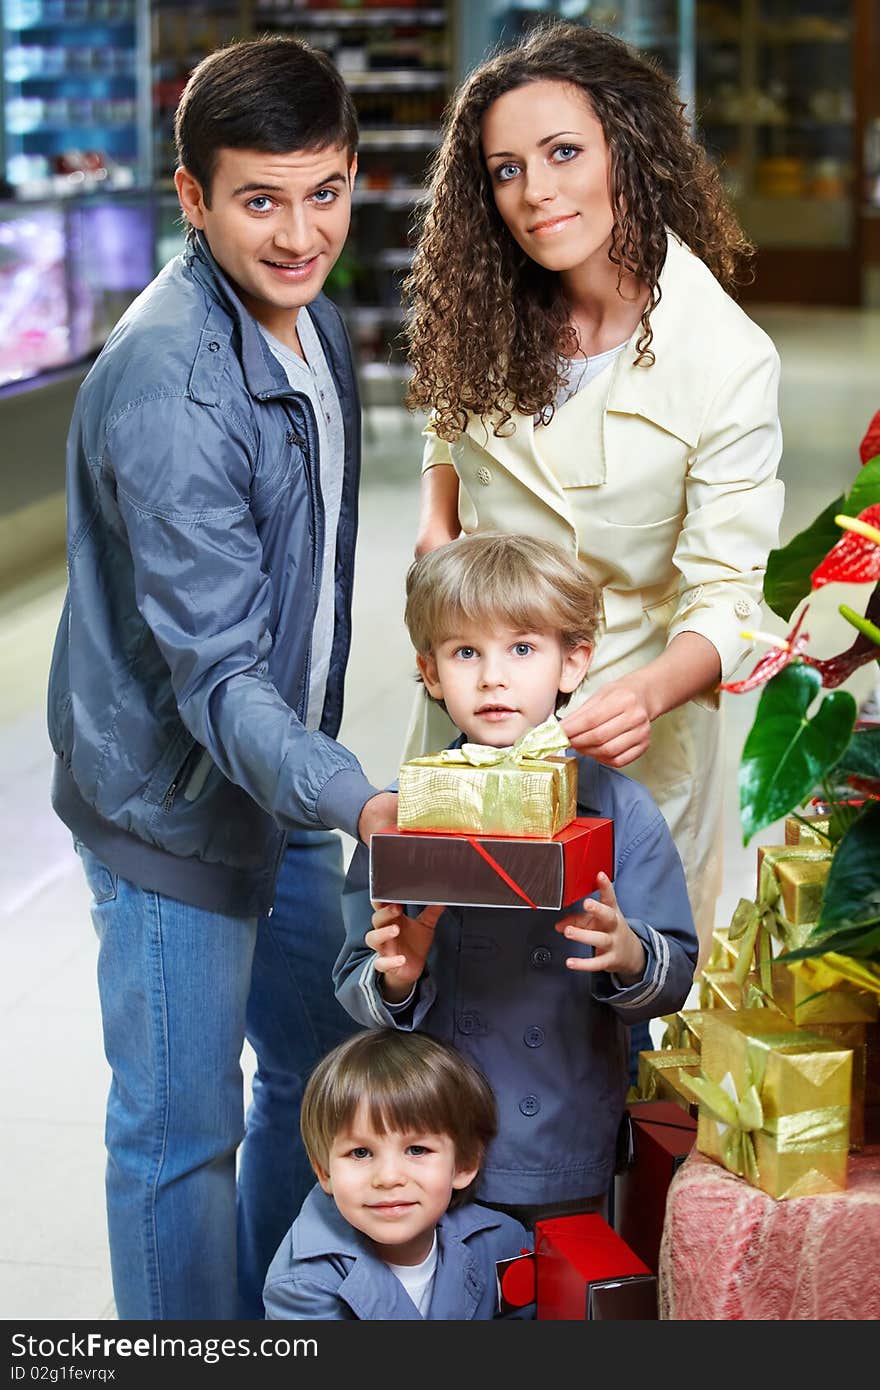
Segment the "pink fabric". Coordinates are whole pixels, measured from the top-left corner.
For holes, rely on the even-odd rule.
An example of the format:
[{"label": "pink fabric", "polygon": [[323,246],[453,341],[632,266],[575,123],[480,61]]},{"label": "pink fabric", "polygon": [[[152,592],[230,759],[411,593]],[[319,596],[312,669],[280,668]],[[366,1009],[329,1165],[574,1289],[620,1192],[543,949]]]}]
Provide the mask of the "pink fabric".
[{"label": "pink fabric", "polygon": [[659,1261],[658,1292],[660,1319],[681,1320],[874,1320],[880,1318],[880,1145],[850,1156],[846,1192],[776,1201],[694,1149],[676,1173],[669,1188]]}]

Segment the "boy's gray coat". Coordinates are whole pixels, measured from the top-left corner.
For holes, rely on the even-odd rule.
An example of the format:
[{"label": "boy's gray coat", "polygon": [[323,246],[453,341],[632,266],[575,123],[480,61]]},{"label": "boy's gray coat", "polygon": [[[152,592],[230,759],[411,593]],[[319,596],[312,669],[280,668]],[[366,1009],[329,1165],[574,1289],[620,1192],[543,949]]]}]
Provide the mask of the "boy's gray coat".
[{"label": "boy's gray coat", "polygon": [[[398,1279],[375,1252],[368,1239],[347,1223],[331,1198],[316,1183],[271,1263],[263,1293],[267,1319],[320,1320],[423,1320]],[[518,1255],[523,1248],[531,1249],[532,1240],[520,1223],[506,1215],[469,1202],[445,1214],[437,1226],[438,1262],[427,1320],[489,1320],[499,1315],[495,1262]],[[508,1315],[519,1318],[533,1316],[532,1306]]]}]

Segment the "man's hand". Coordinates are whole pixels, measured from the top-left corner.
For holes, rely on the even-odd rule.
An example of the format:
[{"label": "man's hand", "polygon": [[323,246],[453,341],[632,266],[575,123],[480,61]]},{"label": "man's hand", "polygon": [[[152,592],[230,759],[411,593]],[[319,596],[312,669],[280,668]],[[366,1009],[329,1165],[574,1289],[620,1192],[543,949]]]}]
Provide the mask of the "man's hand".
[{"label": "man's hand", "polygon": [[599,762],[614,767],[624,767],[646,751],[651,738],[651,716],[648,710],[646,696],[632,677],[608,684],[561,720],[561,726],[578,753],[590,755]]},{"label": "man's hand", "polygon": [[357,829],[359,838],[368,846],[373,833],[380,830],[397,827],[397,794],[392,792],[384,792],[376,795],[368,800],[363,807],[358,822]]},{"label": "man's hand", "polygon": [[568,939],[594,947],[593,957],[566,957],[566,966],[572,970],[589,972],[604,971],[614,972],[626,983],[634,983],[641,979],[645,969],[646,955],[641,941],[629,926],[619,908],[611,882],[606,874],[600,872],[597,877],[600,900],[584,899],[582,913],[560,919],[554,928]]},{"label": "man's hand", "polygon": [[407,917],[401,904],[374,904],[373,927],[365,936],[365,944],[377,954],[373,965],[382,979],[382,994],[389,1002],[398,1003],[407,998],[413,985],[422,975],[426,959],[431,946],[437,921],[445,909],[442,905],[428,905],[416,919]]}]

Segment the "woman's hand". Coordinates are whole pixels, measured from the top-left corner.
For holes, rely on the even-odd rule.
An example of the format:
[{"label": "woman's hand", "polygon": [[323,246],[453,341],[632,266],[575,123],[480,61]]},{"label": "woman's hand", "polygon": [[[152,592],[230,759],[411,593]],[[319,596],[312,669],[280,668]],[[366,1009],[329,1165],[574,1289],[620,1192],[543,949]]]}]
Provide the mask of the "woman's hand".
[{"label": "woman's hand", "polygon": [[577,753],[590,755],[598,762],[621,769],[643,754],[649,746],[651,734],[651,719],[646,700],[635,677],[626,677],[605,686],[559,722]]},{"label": "woman's hand", "polygon": [[682,632],[674,637],[661,655],[644,666],[604,686],[577,708],[562,718],[561,725],[577,752],[590,755],[601,763],[618,768],[627,766],[646,751],[650,743],[652,721],[664,713],[711,689],[720,678],[721,669],[718,651],[709,640],[694,632]]},{"label": "woman's hand", "polygon": [[566,966],[575,971],[591,972],[602,971],[614,972],[626,983],[634,983],[641,979],[645,969],[646,957],[642,942],[630,927],[619,908],[611,882],[607,875],[600,872],[597,877],[599,900],[585,899],[582,913],[561,919],[555,925],[555,930],[570,940],[594,947],[592,957],[566,957]]},{"label": "woman's hand", "polygon": [[382,994],[389,1002],[398,1003],[407,998],[415,982],[421,977],[432,942],[437,921],[445,909],[442,905],[428,905],[415,919],[407,917],[401,904],[373,904],[372,929],[365,935],[365,944],[376,953],[374,968],[382,978]]}]

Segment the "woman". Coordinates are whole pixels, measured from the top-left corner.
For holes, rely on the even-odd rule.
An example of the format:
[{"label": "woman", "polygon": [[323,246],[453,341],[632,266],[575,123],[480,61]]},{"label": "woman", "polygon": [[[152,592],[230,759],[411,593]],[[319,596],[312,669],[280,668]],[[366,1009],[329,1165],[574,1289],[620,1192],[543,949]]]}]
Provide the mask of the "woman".
[{"label": "woman", "polygon": [[[754,623],[769,549],[776,544],[784,490],[775,475],[782,445],[777,406],[779,361],[771,341],[728,296],[753,252],[725,203],[717,174],[689,131],[673,82],[614,37],[573,23],[552,22],[484,63],[463,83],[450,110],[408,286],[412,408],[429,409],[417,554],[474,529],[524,531],[577,548],[604,592],[604,618],[590,676],[570,701],[562,723],[575,748],[644,781],[663,810],[684,861],[705,960],[720,883],[722,761],[717,687],[749,653],[740,629]],[[440,747],[444,731],[424,728],[424,698],[409,740]]]}]

